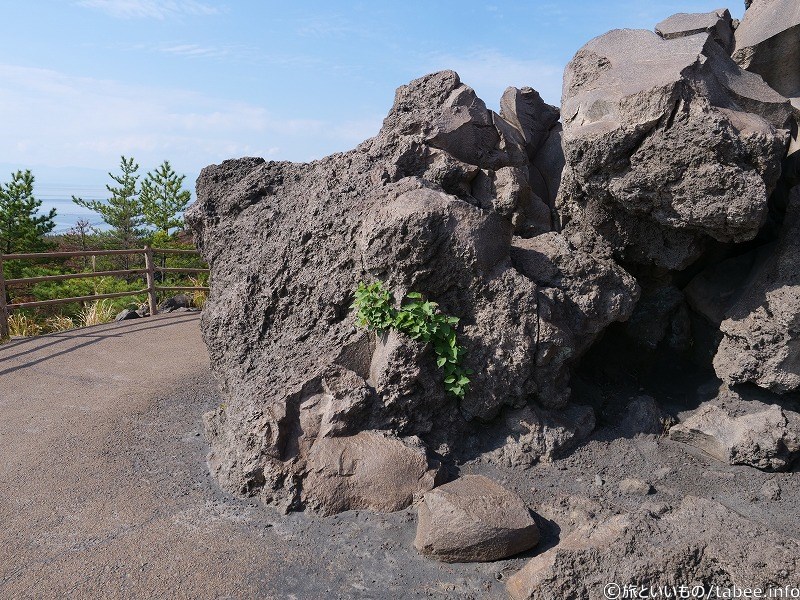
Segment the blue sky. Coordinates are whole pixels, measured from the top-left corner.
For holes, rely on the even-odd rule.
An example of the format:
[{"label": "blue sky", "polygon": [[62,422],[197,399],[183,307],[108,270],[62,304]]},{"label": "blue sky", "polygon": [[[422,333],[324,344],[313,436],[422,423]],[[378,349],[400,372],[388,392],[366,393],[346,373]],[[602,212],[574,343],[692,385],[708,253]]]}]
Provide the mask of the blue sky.
[{"label": "blue sky", "polygon": [[[102,199],[108,170],[116,171],[120,155],[135,156],[144,173],[168,158],[179,172],[186,174],[189,189],[203,166],[246,154],[273,159],[305,161],[348,149],[377,132],[398,86],[422,74],[452,67],[494,109],[507,85],[535,87],[551,103],[558,104],[563,66],[586,41],[615,27],[652,28],[659,20],[677,12],[704,12],[720,7],[715,0],[603,0],[489,2],[466,0],[343,1],[167,0],[2,0],[4,27],[0,42],[0,180],[8,179],[13,168],[31,168],[37,178],[37,196],[58,209],[60,230],[73,223],[82,211],[67,201],[71,194]],[[736,18],[743,14],[742,0],[730,8]]]}]

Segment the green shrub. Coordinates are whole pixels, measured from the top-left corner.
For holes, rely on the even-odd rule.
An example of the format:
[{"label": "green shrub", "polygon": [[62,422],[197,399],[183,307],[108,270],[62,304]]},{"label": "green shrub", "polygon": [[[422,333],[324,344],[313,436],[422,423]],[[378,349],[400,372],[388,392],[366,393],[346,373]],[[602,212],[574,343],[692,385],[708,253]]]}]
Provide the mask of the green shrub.
[{"label": "green shrub", "polygon": [[382,282],[378,281],[371,284],[360,282],[356,290],[354,305],[357,324],[380,333],[393,329],[414,339],[432,344],[436,358],[437,367],[443,370],[443,378],[446,391],[462,399],[468,388],[472,371],[462,366],[465,349],[458,344],[455,328],[459,321],[457,317],[445,315],[439,311],[437,303],[425,300],[420,293],[412,292],[406,295],[409,301],[396,310],[393,306],[394,299]]}]

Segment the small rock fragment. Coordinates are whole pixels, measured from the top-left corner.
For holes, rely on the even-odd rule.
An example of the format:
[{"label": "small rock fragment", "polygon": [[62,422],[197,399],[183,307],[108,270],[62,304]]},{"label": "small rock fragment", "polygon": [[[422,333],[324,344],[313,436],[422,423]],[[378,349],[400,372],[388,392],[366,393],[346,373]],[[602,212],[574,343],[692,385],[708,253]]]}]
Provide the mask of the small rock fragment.
[{"label": "small rock fragment", "polygon": [[649,495],[655,491],[652,485],[640,479],[634,478],[625,478],[619,484],[619,489],[623,494],[632,495]]}]

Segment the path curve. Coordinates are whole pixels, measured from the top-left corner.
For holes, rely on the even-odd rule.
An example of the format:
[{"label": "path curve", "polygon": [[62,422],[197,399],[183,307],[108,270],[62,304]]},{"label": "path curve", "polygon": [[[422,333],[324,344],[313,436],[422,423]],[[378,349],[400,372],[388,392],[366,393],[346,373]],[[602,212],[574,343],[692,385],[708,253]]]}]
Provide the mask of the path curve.
[{"label": "path curve", "polygon": [[326,519],[302,514],[284,516],[257,503],[224,495],[209,476],[204,458],[208,448],[202,434],[201,415],[220,401],[209,371],[208,356],[200,337],[197,315],[184,313],[123,322],[12,341],[0,346],[0,598],[292,598],[301,599],[358,598],[502,598],[502,585],[494,579],[498,565],[472,565],[457,569],[419,557],[412,546],[414,516],[412,510],[386,515],[353,512]]}]

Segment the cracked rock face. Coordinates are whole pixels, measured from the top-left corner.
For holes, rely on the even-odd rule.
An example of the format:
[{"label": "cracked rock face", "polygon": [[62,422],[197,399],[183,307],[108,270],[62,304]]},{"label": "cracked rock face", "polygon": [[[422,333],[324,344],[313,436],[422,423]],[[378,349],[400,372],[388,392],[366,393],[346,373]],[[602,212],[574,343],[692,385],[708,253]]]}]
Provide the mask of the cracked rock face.
[{"label": "cracked rock face", "polygon": [[[202,317],[202,331],[226,402],[205,419],[212,450],[208,462],[224,489],[260,497],[287,510],[305,506],[326,514],[359,506],[388,511],[401,508],[433,481],[438,459],[461,453],[462,441],[481,435],[482,423],[534,403],[553,410],[568,403],[570,368],[608,324],[628,317],[639,293],[635,280],[611,260],[580,251],[552,228],[549,199],[537,195],[544,179],[557,186],[558,168],[556,109],[544,105],[532,89],[506,91],[503,117],[493,112],[451,70],[420,78],[401,88],[379,134],[352,151],[303,165],[244,158],[205,168],[198,181],[198,200],[186,214],[202,253],[210,265],[214,284]],[[430,348],[394,332],[380,337],[355,327],[350,306],[358,281],[384,280],[398,301],[413,290],[439,303],[443,312],[459,317],[458,340],[467,348],[466,366],[474,370],[469,391],[463,400],[446,394]],[[369,445],[384,448],[387,464],[412,452],[414,468],[402,473],[402,492],[380,504],[370,481],[382,469],[362,464]],[[353,473],[330,466],[353,464]]]},{"label": "cracked rock face", "polygon": [[708,32],[668,40],[644,30],[614,30],[591,41],[580,50],[565,69],[562,111],[566,165],[558,203],[564,214],[564,233],[582,247],[618,257],[624,264],[651,265],[673,270],[684,269],[701,255],[706,241],[741,242],[754,238],[768,216],[767,200],[780,175],[780,161],[787,147],[791,108],[789,101],[765,84],[761,78],[737,66]]}]

